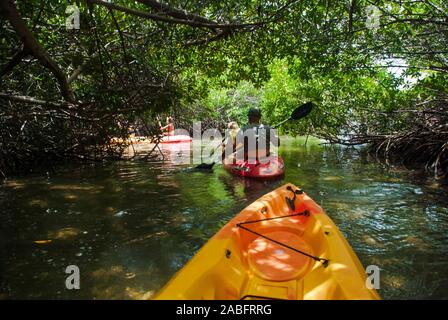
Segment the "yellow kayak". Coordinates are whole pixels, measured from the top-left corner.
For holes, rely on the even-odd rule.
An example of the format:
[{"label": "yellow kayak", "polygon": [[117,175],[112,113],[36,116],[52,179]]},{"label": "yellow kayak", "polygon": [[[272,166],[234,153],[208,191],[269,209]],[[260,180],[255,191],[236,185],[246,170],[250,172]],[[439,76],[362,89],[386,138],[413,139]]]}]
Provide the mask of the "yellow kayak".
[{"label": "yellow kayak", "polygon": [[263,299],[291,299],[295,300],[310,299],[381,299],[375,289],[366,287],[366,271],[348,243],[336,226],[321,208],[301,190],[292,184],[286,184],[262,197],[240,212],[205,244],[200,250],[156,295],[155,299],[230,299],[234,300]]}]

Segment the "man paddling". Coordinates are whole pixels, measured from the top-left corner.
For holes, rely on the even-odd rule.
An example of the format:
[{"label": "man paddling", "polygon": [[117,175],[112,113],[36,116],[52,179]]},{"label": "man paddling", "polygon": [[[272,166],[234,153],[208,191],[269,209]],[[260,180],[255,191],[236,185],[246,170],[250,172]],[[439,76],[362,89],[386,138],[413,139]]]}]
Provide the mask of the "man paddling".
[{"label": "man paddling", "polygon": [[251,108],[248,112],[248,123],[240,132],[237,141],[242,142],[245,146],[238,151],[237,152],[237,160],[242,159],[251,163],[265,163],[271,154],[270,144],[272,143],[275,147],[280,147],[280,140],[273,129],[269,126],[261,123],[262,114],[260,109],[256,108]]},{"label": "man paddling", "polygon": [[[261,154],[265,156],[271,154],[270,149],[270,143],[278,147],[280,145],[280,141],[273,130],[273,129],[268,126],[260,124],[261,116],[260,110],[256,109],[251,109],[248,114],[249,118],[249,125],[244,128],[245,129],[249,128],[245,133],[238,134],[236,152],[228,151],[229,150],[233,150],[231,142],[225,145],[224,156],[224,165],[234,164],[237,162],[235,161],[244,162],[244,158],[249,159],[249,149],[251,149],[251,143],[255,152],[255,157],[249,161],[257,167],[259,163],[270,163],[269,158],[260,159],[260,154],[258,150],[258,146],[264,146],[264,150]],[[276,128],[289,121],[297,121],[307,116],[312,111],[314,104],[311,102],[307,102],[295,108],[288,117],[273,127]],[[211,169],[215,163],[215,162],[208,164],[202,163],[195,168],[201,169],[204,168]],[[246,148],[243,148],[244,140],[248,141]],[[260,139],[259,133],[262,133],[261,137],[265,139]],[[248,138],[252,135],[252,139]],[[235,159],[235,155],[237,155],[237,159]],[[276,157],[278,161],[280,157]],[[257,164],[257,157],[259,162]],[[272,155],[270,157],[272,160]]]}]

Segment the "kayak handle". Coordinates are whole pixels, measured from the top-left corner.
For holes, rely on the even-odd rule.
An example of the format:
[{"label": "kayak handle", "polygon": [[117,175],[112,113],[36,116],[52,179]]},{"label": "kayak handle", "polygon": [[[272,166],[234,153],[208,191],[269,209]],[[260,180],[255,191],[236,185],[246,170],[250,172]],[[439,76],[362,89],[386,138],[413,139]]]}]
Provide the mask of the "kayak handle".
[{"label": "kayak handle", "polygon": [[291,186],[288,186],[286,189],[289,191],[293,192],[293,198],[285,197],[286,202],[289,208],[294,212],[295,210],[295,204],[296,196],[300,194],[303,194],[303,190],[299,189],[294,190]]}]

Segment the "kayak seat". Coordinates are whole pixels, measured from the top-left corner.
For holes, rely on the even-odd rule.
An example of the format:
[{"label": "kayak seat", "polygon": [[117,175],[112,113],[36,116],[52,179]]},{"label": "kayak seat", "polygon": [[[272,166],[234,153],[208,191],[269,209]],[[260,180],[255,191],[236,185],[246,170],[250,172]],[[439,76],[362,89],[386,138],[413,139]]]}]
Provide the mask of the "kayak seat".
[{"label": "kayak seat", "polygon": [[[287,281],[299,278],[304,275],[312,263],[312,259],[300,253],[294,251],[286,247],[276,243],[263,237],[258,237],[248,246],[248,263],[252,272],[263,279],[271,281]],[[286,231],[275,231],[264,234],[265,236],[296,249],[307,253],[312,254],[312,249],[301,237],[294,233]]]},{"label": "kayak seat", "polygon": [[[264,221],[256,222],[258,223],[243,224],[243,228],[238,228],[235,230],[239,235],[234,239],[238,239],[238,247],[244,257],[246,257],[246,262],[251,247],[261,234],[270,238],[269,234],[280,234],[290,235],[289,238],[301,238],[304,234],[307,228],[307,222],[305,217],[300,216],[298,217],[294,217]],[[275,238],[273,239],[294,247],[295,242],[291,243],[289,239],[285,238],[285,236],[280,236],[280,240]],[[302,241],[296,241],[299,247],[301,245]],[[266,239],[265,240],[274,244],[276,244]],[[285,250],[290,250],[284,247],[283,247]]]}]

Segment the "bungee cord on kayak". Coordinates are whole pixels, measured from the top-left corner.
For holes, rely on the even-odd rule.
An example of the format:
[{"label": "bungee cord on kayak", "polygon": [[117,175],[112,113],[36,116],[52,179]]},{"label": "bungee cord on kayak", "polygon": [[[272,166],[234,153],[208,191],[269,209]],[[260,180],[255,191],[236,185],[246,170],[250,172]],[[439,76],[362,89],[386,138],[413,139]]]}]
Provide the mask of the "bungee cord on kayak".
[{"label": "bungee cord on kayak", "polygon": [[268,240],[293,251],[304,255],[316,261],[323,263],[324,267],[328,267],[329,259],[318,257],[302,251],[298,249],[292,247],[286,244],[271,238],[267,236],[250,229],[243,225],[257,223],[271,220],[288,218],[292,217],[303,216],[308,217],[310,214],[308,210],[302,212],[289,215],[282,216],[270,218],[255,220],[239,223],[235,226]]}]

